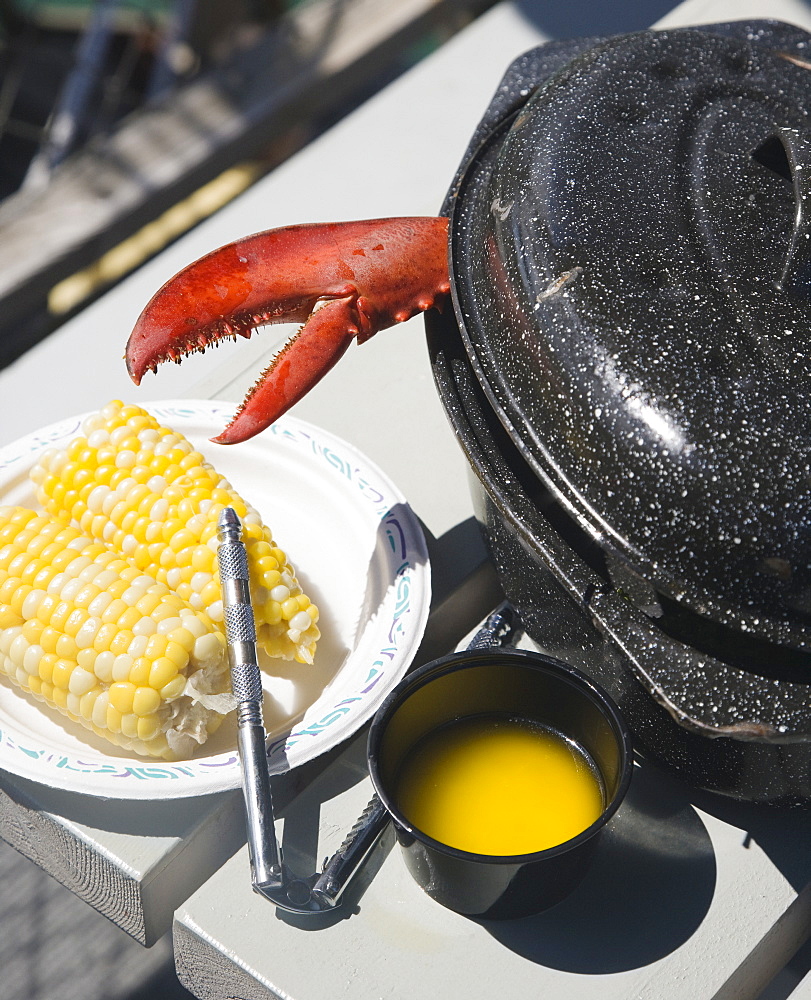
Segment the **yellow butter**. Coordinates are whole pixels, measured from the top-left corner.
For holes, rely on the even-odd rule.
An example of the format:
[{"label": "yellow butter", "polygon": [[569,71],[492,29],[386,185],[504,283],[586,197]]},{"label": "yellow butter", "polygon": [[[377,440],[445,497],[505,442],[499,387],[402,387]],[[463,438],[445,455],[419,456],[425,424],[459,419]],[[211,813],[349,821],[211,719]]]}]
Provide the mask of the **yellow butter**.
[{"label": "yellow butter", "polygon": [[499,856],[530,853],[558,845],[578,835],[599,817],[603,808],[602,783],[584,750],[550,729],[519,719],[495,715],[458,719],[428,734],[407,754],[397,775],[394,799],[402,812],[420,831],[448,846],[475,853]]}]

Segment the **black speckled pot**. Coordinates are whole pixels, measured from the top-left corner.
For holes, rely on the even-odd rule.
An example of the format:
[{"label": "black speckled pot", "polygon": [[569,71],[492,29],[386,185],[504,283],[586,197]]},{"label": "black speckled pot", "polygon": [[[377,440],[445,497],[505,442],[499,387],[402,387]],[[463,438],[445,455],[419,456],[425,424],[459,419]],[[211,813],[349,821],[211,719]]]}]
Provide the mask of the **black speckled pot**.
[{"label": "black speckled pot", "polygon": [[508,593],[536,641],[591,673],[618,700],[639,746],[701,787],[757,802],[808,801],[811,797],[811,352],[807,347],[811,304],[811,233],[804,204],[811,161],[811,37],[776,21],[743,23],[547,45],[528,53],[511,66],[473,141],[449,195],[454,314],[427,318],[437,388],[473,470],[478,513]]}]

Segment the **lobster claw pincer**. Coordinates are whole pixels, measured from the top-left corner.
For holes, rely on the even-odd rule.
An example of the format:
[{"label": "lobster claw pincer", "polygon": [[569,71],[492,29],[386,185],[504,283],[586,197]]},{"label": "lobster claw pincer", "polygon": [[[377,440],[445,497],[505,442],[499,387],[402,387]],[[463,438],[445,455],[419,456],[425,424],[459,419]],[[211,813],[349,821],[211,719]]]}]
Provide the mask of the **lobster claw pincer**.
[{"label": "lobster claw pincer", "polygon": [[145,372],[168,360],[176,361],[225,337],[249,336],[257,326],[283,322],[302,322],[302,328],[274,359],[245,399],[232,421],[214,441],[231,444],[244,441],[268,426],[301,398],[335,365],[355,337],[361,344],[378,331],[433,307],[442,308],[449,292],[446,218],[421,217],[292,226],[253,235],[216,250],[182,270],[157,292],[140,316],[127,343],[126,358],[129,375],[139,384]]}]

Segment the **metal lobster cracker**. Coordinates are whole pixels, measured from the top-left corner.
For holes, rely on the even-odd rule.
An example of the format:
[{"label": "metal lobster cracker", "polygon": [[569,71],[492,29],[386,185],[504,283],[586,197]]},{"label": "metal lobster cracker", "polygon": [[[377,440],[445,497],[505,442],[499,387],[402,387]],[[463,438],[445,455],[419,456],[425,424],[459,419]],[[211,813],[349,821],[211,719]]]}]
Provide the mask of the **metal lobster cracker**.
[{"label": "metal lobster cracker", "polygon": [[[257,662],[256,633],[250,595],[246,550],[241,538],[241,523],[233,508],[225,508],[220,516],[218,556],[233,693],[237,702],[238,745],[242,769],[248,843],[253,889],[287,912],[306,914],[329,912],[339,905],[345,891],[391,820],[389,812],[376,793],[339,848],[325,864],[322,871],[303,876],[292,873],[285,864],[275,831],[273,806],[262,714],[262,682]],[[468,650],[498,649],[511,644],[520,634],[520,626],[511,608],[505,607],[494,612],[471,641]]]}]

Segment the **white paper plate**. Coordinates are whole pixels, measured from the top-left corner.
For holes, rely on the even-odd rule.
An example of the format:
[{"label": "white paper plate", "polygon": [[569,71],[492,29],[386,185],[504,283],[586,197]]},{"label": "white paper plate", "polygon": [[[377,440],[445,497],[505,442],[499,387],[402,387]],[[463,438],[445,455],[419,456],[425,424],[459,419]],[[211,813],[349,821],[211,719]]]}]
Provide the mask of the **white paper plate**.
[{"label": "white paper plate", "polygon": [[[423,636],[430,603],[430,569],[424,538],[418,521],[398,490],[374,464],[343,440],[290,416],[282,419],[258,437],[238,446],[222,447],[207,440],[220,431],[233,413],[233,405],[209,401],[168,401],[143,406],[165,424],[183,433],[260,513],[293,564],[303,589],[319,607],[321,636],[313,667],[265,658],[265,714],[271,769],[276,773],[295,767],[334,747],[360,728],[406,671]],[[17,689],[0,677],[0,769],[51,786],[101,797],[135,799],[196,796],[238,787],[240,779],[233,714],[192,760],[175,763],[136,757],[113,746]],[[82,416],[53,424],[0,450],[0,503],[37,507],[27,474],[37,454],[77,435]]]}]

